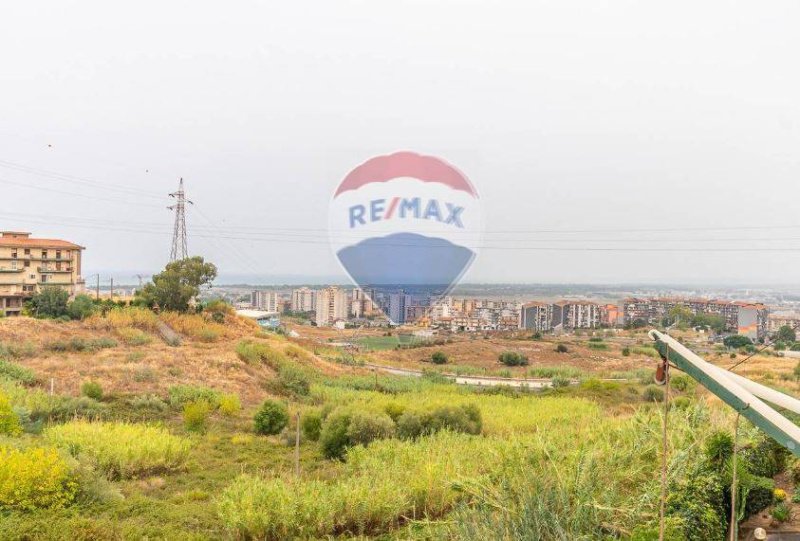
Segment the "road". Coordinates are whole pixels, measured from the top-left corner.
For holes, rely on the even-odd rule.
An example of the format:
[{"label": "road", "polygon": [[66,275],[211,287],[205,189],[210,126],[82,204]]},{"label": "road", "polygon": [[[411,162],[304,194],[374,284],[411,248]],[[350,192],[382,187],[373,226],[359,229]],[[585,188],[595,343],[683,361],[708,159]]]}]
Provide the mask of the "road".
[{"label": "road", "polygon": [[[519,388],[524,387],[535,389],[547,388],[552,386],[552,381],[549,379],[525,379],[505,378],[485,376],[460,376],[453,374],[443,374],[444,376],[454,380],[455,383],[464,385],[487,386],[498,386],[502,385],[506,386]],[[423,373],[417,370],[406,369],[366,363],[364,366],[371,369],[399,376],[418,377],[422,377]],[[570,384],[576,384],[577,380],[573,380]]]}]

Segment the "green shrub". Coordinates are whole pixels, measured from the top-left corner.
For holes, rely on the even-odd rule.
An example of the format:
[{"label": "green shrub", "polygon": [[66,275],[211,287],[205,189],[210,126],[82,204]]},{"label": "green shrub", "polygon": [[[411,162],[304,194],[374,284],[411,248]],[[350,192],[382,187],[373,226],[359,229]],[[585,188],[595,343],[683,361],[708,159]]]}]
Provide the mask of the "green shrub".
[{"label": "green shrub", "polygon": [[254,417],[255,429],[256,433],[264,435],[272,435],[280,433],[288,424],[289,420],[289,415],[287,407],[283,403],[272,400],[266,400],[262,405]]},{"label": "green shrub", "polygon": [[47,448],[32,448],[23,450],[0,445],[0,511],[31,511],[41,508],[58,508],[69,504],[74,500],[77,490],[77,486],[73,479],[68,466],[55,449]]},{"label": "green shrub", "polygon": [[301,418],[301,429],[304,438],[310,441],[317,441],[319,440],[322,428],[322,417],[320,413],[316,411],[306,411]]},{"label": "green shrub", "polygon": [[564,344],[560,343],[556,346],[555,351],[559,353],[566,353],[569,351],[567,346]]},{"label": "green shrub", "polygon": [[327,458],[342,458],[350,444],[348,433],[351,417],[350,413],[345,411],[334,411],[325,419],[320,436],[320,445],[323,455]]},{"label": "green shrub", "polygon": [[223,415],[230,417],[234,416],[241,411],[241,403],[237,394],[225,394],[220,397],[218,408]]},{"label": "green shrub", "polygon": [[404,405],[397,402],[388,402],[384,407],[384,412],[396,423],[400,416],[405,412],[406,408]]},{"label": "green shrub", "polygon": [[292,364],[286,364],[279,369],[277,383],[282,390],[291,394],[302,396],[307,396],[310,392],[310,379],[304,370]]},{"label": "green shrub", "polygon": [[628,347],[623,347],[621,352],[622,354],[622,356],[626,357],[630,356],[631,352],[631,349]]},{"label": "green shrub", "polygon": [[67,305],[67,314],[71,319],[78,320],[83,320],[92,315],[96,309],[91,297],[85,294],[81,294],[76,296],[74,300]]},{"label": "green shrub", "polygon": [[124,343],[131,346],[140,346],[149,344],[152,340],[151,336],[145,332],[139,329],[131,327],[124,327],[116,330],[117,333]]},{"label": "green shrub", "polygon": [[734,445],[733,437],[729,432],[722,430],[718,430],[711,434],[707,439],[705,445],[705,455],[710,464],[720,469],[727,463],[729,458],[733,455]]},{"label": "green shrub", "polygon": [[446,364],[448,361],[447,355],[441,351],[435,351],[431,356],[431,362],[438,365]]},{"label": "green shrub", "polygon": [[37,353],[37,349],[36,345],[29,341],[5,344],[0,342],[0,357],[17,359],[34,357]]},{"label": "green shrub", "polygon": [[397,421],[397,435],[402,439],[415,439],[422,436],[433,434],[441,430],[471,434],[480,434],[482,427],[482,418],[480,410],[473,404],[458,406],[442,406],[429,412],[407,411],[400,416]]},{"label": "green shrub", "polygon": [[785,470],[788,456],[788,451],[768,436],[762,435],[752,444],[744,448],[741,453],[743,461],[747,463],[748,470],[754,475],[762,477],[771,478]]},{"label": "green shrub", "polygon": [[174,407],[180,407],[189,402],[194,402],[200,400],[204,400],[213,407],[218,406],[221,395],[218,391],[207,387],[188,385],[177,385],[169,388],[169,402]]},{"label": "green shrub", "polygon": [[696,382],[690,377],[686,375],[679,375],[681,374],[670,377],[670,386],[679,391],[684,392],[694,389],[696,386]]},{"label": "green shrub", "polygon": [[586,345],[591,349],[598,350],[606,350],[608,349],[608,345],[604,343],[590,342]]},{"label": "green shrub", "polygon": [[569,379],[559,376],[557,376],[551,379],[551,384],[553,388],[561,388],[569,386],[571,382]]},{"label": "green shrub", "polygon": [[729,348],[736,349],[751,345],[753,345],[752,340],[746,336],[738,335],[734,335],[723,338],[723,345]]},{"label": "green shrub", "polygon": [[94,350],[105,349],[116,347],[118,345],[117,341],[112,338],[108,337],[101,337],[90,341],[90,348]]},{"label": "green shrub", "polygon": [[267,344],[258,342],[254,342],[247,340],[242,340],[237,345],[236,352],[240,359],[249,364],[257,364],[262,363],[266,364],[275,370],[278,370],[288,362],[284,355]]},{"label": "green shrub", "polygon": [[660,402],[664,400],[664,391],[661,387],[654,385],[648,385],[644,390],[642,394],[643,400],[649,402]]},{"label": "green shrub", "polygon": [[103,397],[103,391],[101,386],[99,383],[92,381],[87,381],[82,384],[81,389],[81,393],[82,395],[95,400],[101,400]]},{"label": "green shrub", "polygon": [[773,509],[771,514],[773,518],[779,522],[786,522],[791,519],[791,510],[785,503],[781,502],[776,505]]},{"label": "green shrub", "polygon": [[507,366],[524,366],[528,364],[528,359],[524,356],[517,352],[508,351],[500,354],[499,357],[499,361],[503,364]]},{"label": "green shrub", "polygon": [[36,374],[31,370],[15,363],[0,359],[0,379],[4,378],[16,381],[26,385],[31,385],[36,382]]},{"label": "green shrub", "polygon": [[206,401],[201,399],[196,401],[186,403],[183,408],[183,416],[184,426],[187,431],[194,432],[205,432],[207,420],[212,410],[212,406]]},{"label": "green shrub", "polygon": [[188,456],[190,446],[188,440],[170,434],[165,428],[141,424],[101,422],[91,422],[83,420],[77,420],[61,425],[54,425],[44,431],[44,439],[53,445],[65,449],[74,456],[83,457],[93,463],[97,469],[103,472],[111,479],[127,478],[173,471],[183,467]]},{"label": "green shrub", "polygon": [[389,438],[393,436],[395,429],[395,424],[387,414],[383,413],[375,413],[359,411],[352,414],[346,433],[350,446],[359,444],[366,445],[375,440]]},{"label": "green shrub", "polygon": [[678,396],[672,399],[672,404],[675,408],[683,410],[688,408],[692,403],[691,398],[684,396]]},{"label": "green shrub", "polygon": [[22,431],[22,426],[19,417],[12,407],[9,398],[0,392],[0,435],[18,436]]},{"label": "green shrub", "polygon": [[723,539],[726,531],[726,517],[724,505],[725,500],[721,478],[717,475],[703,469],[689,472],[670,487],[666,509],[668,515],[679,517],[686,525],[685,533],[687,541],[703,541],[713,539]]},{"label": "green shrub", "polygon": [[772,479],[750,475],[745,475],[741,481],[742,487],[746,488],[745,515],[750,516],[755,514],[769,507],[773,502],[773,493],[775,484]]}]

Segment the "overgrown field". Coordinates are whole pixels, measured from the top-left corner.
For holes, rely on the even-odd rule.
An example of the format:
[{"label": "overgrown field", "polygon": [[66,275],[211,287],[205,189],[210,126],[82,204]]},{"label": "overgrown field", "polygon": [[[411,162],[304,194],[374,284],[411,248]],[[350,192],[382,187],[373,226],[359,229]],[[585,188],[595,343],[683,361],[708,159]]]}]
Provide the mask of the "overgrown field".
[{"label": "overgrown field", "polygon": [[[565,366],[539,366],[541,377],[582,377],[581,384],[542,392],[456,387],[433,372],[422,378],[375,377],[356,368],[327,364],[311,351],[280,336],[270,335],[236,321],[207,321],[199,316],[161,317],[184,337],[181,345],[165,345],[154,330],[157,316],[134,312],[111,312],[109,316],[63,327],[42,326],[36,340],[2,341],[0,368],[0,539],[307,539],[330,538],[421,539],[652,540],[658,512],[661,417],[663,409],[661,389],[647,385],[644,375],[625,383],[599,381]],[[668,539],[721,539],[726,525],[732,416],[684,378],[677,378],[670,420]],[[772,478],[787,466],[787,456],[750,427],[743,428],[740,469],[747,515],[775,504]],[[114,386],[113,363],[138,353],[148,358],[152,375],[133,386]],[[50,392],[48,374],[59,374],[59,363],[87,366],[73,392]],[[76,337],[93,346],[77,351],[45,348],[55,338],[68,344]],[[150,336],[150,344],[130,344],[121,328]],[[208,351],[226,364],[203,378]],[[173,367],[180,355],[183,374],[172,375],[159,364],[164,358]],[[295,437],[300,434],[299,476],[295,464]],[[19,333],[23,321],[7,328]]]}]

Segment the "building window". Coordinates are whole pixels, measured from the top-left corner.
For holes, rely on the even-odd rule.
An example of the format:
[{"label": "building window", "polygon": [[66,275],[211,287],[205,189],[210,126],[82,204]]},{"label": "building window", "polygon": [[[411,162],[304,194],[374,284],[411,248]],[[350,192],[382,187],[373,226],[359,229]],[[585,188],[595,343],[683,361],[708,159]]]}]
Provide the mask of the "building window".
[{"label": "building window", "polygon": [[46,259],[48,257],[48,253],[47,250],[43,250],[42,249],[41,254],[42,259]]},{"label": "building window", "polygon": [[30,249],[24,249],[24,255],[30,255]]},{"label": "building window", "polygon": [[17,257],[17,250],[14,250],[13,252],[12,250],[11,257],[14,259],[18,258]]},{"label": "building window", "polygon": [[62,269],[62,265],[60,261],[57,261],[56,264],[56,269],[57,271],[61,271]]},{"label": "building window", "polygon": [[60,250],[56,251],[56,259],[61,259],[62,255]]},{"label": "building window", "polygon": [[30,279],[35,279],[36,277],[36,275],[35,274],[31,274],[30,276],[29,274]]},{"label": "building window", "polygon": [[24,263],[24,267],[30,267],[30,262],[29,260],[25,260]]},{"label": "building window", "polygon": [[11,263],[11,269],[13,270],[17,270],[17,261],[15,260],[14,259]]},{"label": "building window", "polygon": [[47,275],[42,275],[41,278],[41,282],[44,283],[48,282],[49,276]]}]

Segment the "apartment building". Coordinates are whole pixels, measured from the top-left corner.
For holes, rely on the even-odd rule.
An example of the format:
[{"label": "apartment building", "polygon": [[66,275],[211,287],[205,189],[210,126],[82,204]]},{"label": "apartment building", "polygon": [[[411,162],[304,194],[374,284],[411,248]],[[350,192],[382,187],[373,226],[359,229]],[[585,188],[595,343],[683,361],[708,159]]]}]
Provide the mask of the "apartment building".
[{"label": "apartment building", "polygon": [[553,305],[549,303],[533,301],[523,304],[520,314],[519,328],[540,332],[546,332],[552,330],[553,314]]},{"label": "apartment building", "polygon": [[350,311],[352,316],[356,318],[368,317],[379,311],[373,299],[376,299],[376,293],[374,289],[363,289],[357,288],[352,291],[351,307]]},{"label": "apartment building", "polygon": [[316,310],[316,301],[317,291],[311,289],[307,287],[304,287],[297,289],[292,290],[291,306],[291,310],[295,312],[310,312]]},{"label": "apartment building", "polygon": [[15,316],[21,313],[23,303],[43,286],[48,285],[60,286],[69,292],[71,297],[83,291],[84,281],[81,275],[81,258],[83,247],[67,241],[55,239],[33,238],[29,232],[0,231],[0,313],[7,316]]},{"label": "apartment building", "polygon": [[316,324],[319,326],[329,326],[333,325],[340,320],[347,320],[349,313],[348,298],[347,291],[334,286],[320,290],[316,292]]},{"label": "apartment building", "polygon": [[555,330],[560,330],[586,328],[594,328],[599,327],[600,321],[600,308],[597,304],[586,301],[578,301],[564,300],[553,303],[553,321],[552,325]]},{"label": "apartment building", "polygon": [[776,312],[768,315],[767,326],[767,332],[772,335],[778,332],[781,327],[786,326],[798,330],[797,334],[800,335],[800,314],[793,312]]},{"label": "apartment building", "polygon": [[667,316],[673,308],[682,307],[687,309],[693,314],[717,315],[724,318],[726,330],[743,335],[755,340],[767,337],[769,311],[767,306],[761,303],[733,302],[715,299],[679,298],[655,298],[649,299],[629,298],[623,300],[622,305],[624,324],[632,324],[636,322],[647,325],[660,323],[663,318]]},{"label": "apartment building", "polygon": [[282,312],[282,302],[277,292],[266,290],[256,290],[251,293],[251,305],[256,309],[271,312]]}]

